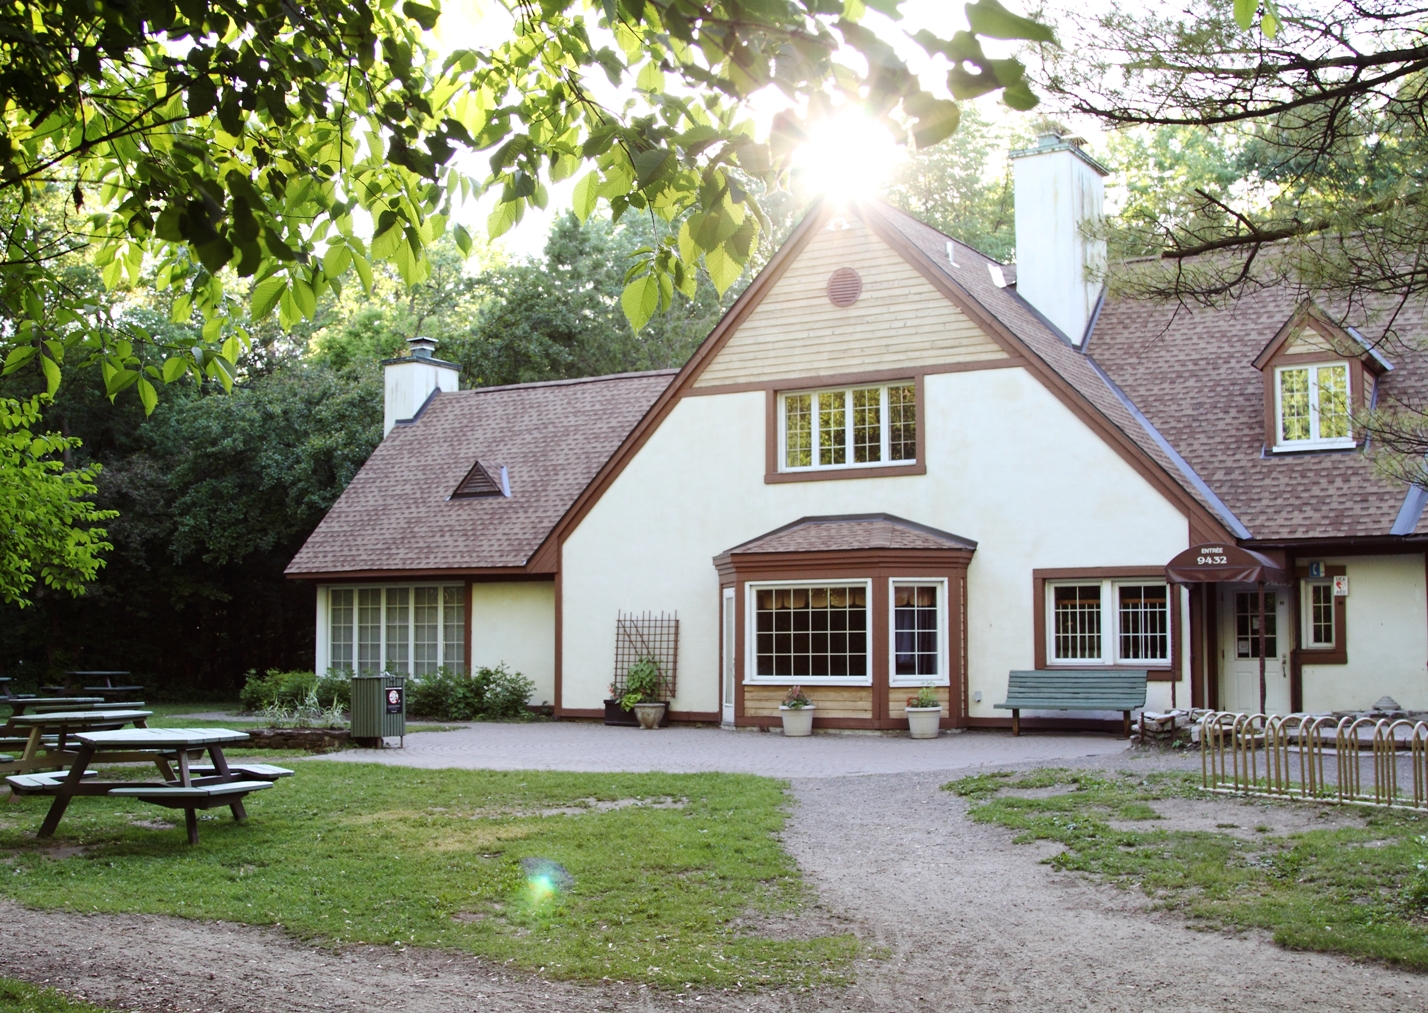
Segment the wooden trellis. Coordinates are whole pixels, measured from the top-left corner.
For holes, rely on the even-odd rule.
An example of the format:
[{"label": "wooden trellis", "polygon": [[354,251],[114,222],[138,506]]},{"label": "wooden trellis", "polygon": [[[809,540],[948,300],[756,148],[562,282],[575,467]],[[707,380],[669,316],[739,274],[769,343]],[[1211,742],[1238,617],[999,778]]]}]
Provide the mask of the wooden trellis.
[{"label": "wooden trellis", "polygon": [[614,672],[615,698],[621,697],[625,691],[626,676],[630,668],[642,658],[651,658],[659,668],[662,688],[661,699],[668,700],[674,697],[676,690],[679,621],[676,613],[668,615],[662,612],[657,615],[649,612],[638,614],[617,613]]}]

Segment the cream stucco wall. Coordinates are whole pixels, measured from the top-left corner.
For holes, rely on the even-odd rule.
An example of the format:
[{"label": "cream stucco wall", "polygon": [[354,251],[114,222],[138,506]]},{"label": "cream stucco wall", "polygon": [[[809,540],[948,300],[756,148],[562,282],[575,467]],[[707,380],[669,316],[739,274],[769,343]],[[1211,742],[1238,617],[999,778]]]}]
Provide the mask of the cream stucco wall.
[{"label": "cream stucco wall", "polygon": [[473,583],[470,596],[471,624],[470,662],[472,669],[502,664],[532,680],[537,688],[531,699],[532,704],[554,703],[555,594],[553,581],[527,582]]},{"label": "cream stucco wall", "polygon": [[886,512],[979,541],[968,575],[968,667],[972,717],[1006,717],[991,707],[1004,693],[1008,670],[1033,667],[1033,568],[1161,565],[1188,545],[1187,519],[1029,373],[1019,367],[930,375],[925,379],[927,475],[765,484],[765,396],[761,391],[689,397],[681,401],[563,544],[563,707],[598,708],[611,678],[616,611],[676,611],[681,619],[679,682],[674,710],[713,712],[719,707],[718,658],[719,592],[712,556],[801,516]]},{"label": "cream stucco wall", "polygon": [[1342,665],[1303,666],[1303,707],[1310,712],[1365,709],[1386,694],[1405,708],[1428,711],[1428,591],[1425,587],[1425,562],[1422,554],[1325,558],[1326,565],[1344,565],[1350,582],[1345,617],[1348,664]]}]

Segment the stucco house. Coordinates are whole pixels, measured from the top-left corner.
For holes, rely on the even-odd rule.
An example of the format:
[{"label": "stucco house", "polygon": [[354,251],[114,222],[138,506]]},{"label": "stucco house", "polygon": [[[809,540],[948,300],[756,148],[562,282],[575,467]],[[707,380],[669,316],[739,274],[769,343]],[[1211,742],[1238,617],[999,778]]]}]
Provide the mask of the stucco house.
[{"label": "stucco house", "polygon": [[[1384,353],[1308,301],[1270,289],[1213,310],[1106,298],[1086,270],[1106,254],[1080,227],[1101,213],[1103,169],[1073,141],[1050,135],[1015,157],[1018,265],[1004,265],[878,201],[816,205],[681,370],[461,391],[429,341],[387,365],[387,436],[287,569],[290,576],[317,584],[317,668],[430,672],[440,665],[508,665],[530,677],[560,717],[601,717],[609,685],[634,655],[657,650],[674,675],[673,720],[773,725],[789,685],[804,686],[824,727],[905,729],[904,698],[931,683],[945,703],[944,727],[1000,726],[1009,669],[1112,666],[1149,670],[1148,705],[1257,709],[1259,581],[1267,581],[1264,649],[1271,711],[1360,709],[1389,694],[1407,708],[1428,709],[1428,533],[1424,493],[1376,478],[1349,409],[1385,398],[1428,399],[1428,363]],[[1025,726],[1087,725],[1088,715],[1023,716]],[[1400,314],[1399,330],[1423,332],[1423,308]]]}]

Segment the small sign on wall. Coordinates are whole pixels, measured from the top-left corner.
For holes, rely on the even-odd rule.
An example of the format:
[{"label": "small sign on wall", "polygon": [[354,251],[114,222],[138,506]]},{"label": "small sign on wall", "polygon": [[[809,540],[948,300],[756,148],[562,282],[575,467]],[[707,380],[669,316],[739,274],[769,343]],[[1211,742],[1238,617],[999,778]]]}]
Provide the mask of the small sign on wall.
[{"label": "small sign on wall", "polygon": [[404,689],[399,687],[391,687],[386,690],[386,713],[390,715],[404,714],[404,703],[403,701]]},{"label": "small sign on wall", "polygon": [[1320,578],[1324,576],[1324,565],[1323,561],[1310,561],[1308,564],[1308,574],[1310,578]]},{"label": "small sign on wall", "polygon": [[1349,595],[1349,578],[1345,575],[1341,575],[1332,577],[1333,585],[1333,594],[1337,597],[1345,597]]}]

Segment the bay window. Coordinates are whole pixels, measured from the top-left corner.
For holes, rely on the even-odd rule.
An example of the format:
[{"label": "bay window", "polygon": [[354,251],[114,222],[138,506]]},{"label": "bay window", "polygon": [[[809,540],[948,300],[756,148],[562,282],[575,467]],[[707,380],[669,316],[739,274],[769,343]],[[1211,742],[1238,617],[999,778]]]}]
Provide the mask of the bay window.
[{"label": "bay window", "polygon": [[751,639],[752,671],[755,680],[866,684],[870,678],[868,655],[868,583],[809,583],[749,584],[748,589],[753,630]]},{"label": "bay window", "polygon": [[780,470],[789,471],[916,463],[916,386],[909,381],[894,384],[816,391],[787,393],[780,396]]},{"label": "bay window", "polygon": [[946,581],[935,579],[918,580],[892,580],[891,585],[891,621],[892,654],[889,672],[890,686],[949,685],[946,632]]},{"label": "bay window", "polygon": [[433,674],[439,667],[461,668],[464,663],[465,618],[465,586],[408,586],[327,588],[328,652],[326,669],[371,674],[382,672],[411,675]]}]

